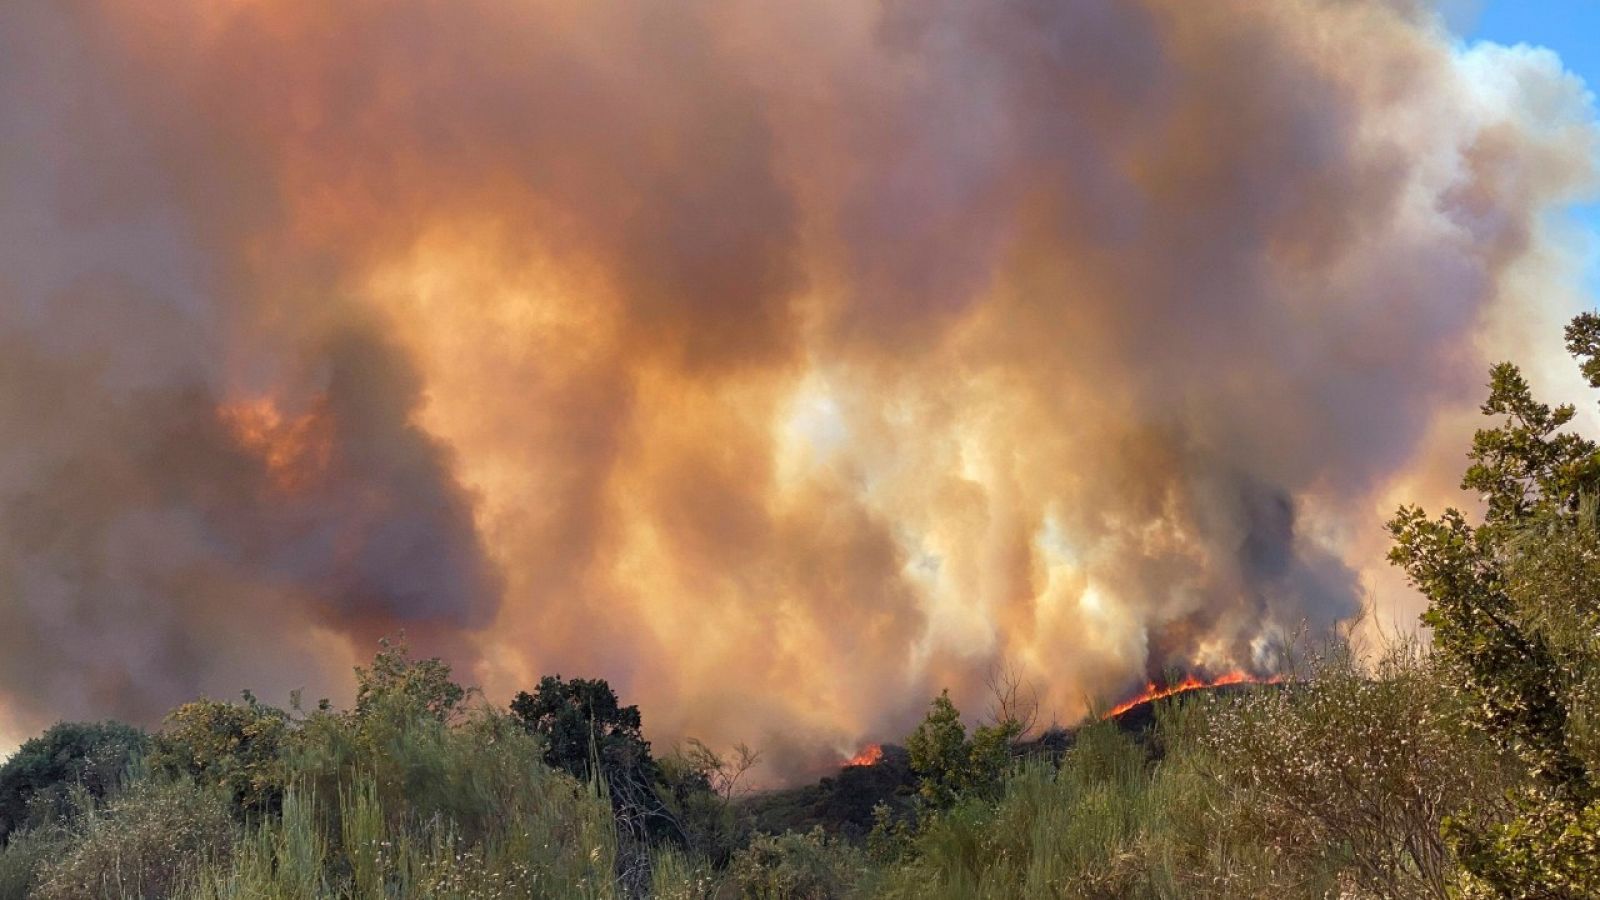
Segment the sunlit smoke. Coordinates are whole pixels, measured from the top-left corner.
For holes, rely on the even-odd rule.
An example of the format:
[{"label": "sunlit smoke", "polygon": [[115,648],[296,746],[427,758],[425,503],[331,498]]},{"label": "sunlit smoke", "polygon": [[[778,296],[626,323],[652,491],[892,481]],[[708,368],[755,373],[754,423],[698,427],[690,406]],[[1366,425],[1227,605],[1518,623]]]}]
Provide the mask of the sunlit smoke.
[{"label": "sunlit smoke", "polygon": [[193,694],[347,694],[349,665],[398,632],[501,701],[550,672],[607,678],[643,712],[650,737],[759,745],[771,778],[827,768],[870,741],[903,736],[943,686],[965,711],[982,711],[985,673],[1003,660],[1037,689],[1043,717],[1069,723],[1171,670],[1271,678],[1292,635],[1328,633],[1375,600],[1406,609],[1382,565],[1381,519],[1401,489],[1418,501],[1451,486],[1486,364],[1576,303],[1574,263],[1545,214],[1594,187],[1597,128],[1585,87],[1544,50],[1457,45],[1418,2],[1059,0],[854,3],[283,0],[16,0],[0,12],[0,574],[0,687],[6,723],[114,715],[148,723]]}]

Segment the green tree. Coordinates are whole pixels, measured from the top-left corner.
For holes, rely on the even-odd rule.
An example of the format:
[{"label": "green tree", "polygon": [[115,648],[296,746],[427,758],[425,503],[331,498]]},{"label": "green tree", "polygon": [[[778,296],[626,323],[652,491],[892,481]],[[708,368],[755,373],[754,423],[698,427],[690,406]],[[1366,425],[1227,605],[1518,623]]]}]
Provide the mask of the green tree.
[{"label": "green tree", "polygon": [[576,678],[568,681],[557,675],[543,677],[533,693],[519,692],[511,702],[510,711],[526,728],[544,738],[546,764],[565,770],[581,780],[594,777],[592,762],[598,761],[603,774],[609,777],[624,773],[642,776],[651,784],[659,779],[648,741],[642,736],[642,718],[637,706],[623,706],[606,680]]},{"label": "green tree", "polygon": [[119,722],[60,723],[24,743],[0,768],[0,845],[6,841],[13,830],[66,816],[71,811],[70,793],[75,786],[84,789],[93,800],[103,800],[120,786],[132,762],[145,751],[149,740],[142,731]]},{"label": "green tree", "polygon": [[[1484,415],[1502,417],[1498,426],[1477,431],[1461,486],[1480,495],[1486,512],[1478,526],[1453,507],[1434,520],[1416,506],[1402,507],[1388,526],[1395,541],[1390,557],[1431,602],[1423,620],[1432,628],[1435,648],[1470,699],[1478,727],[1525,765],[1531,780],[1511,821],[1481,829],[1451,822],[1445,827],[1469,876],[1468,889],[1485,895],[1571,897],[1600,895],[1600,837],[1592,759],[1582,758],[1573,720],[1593,712],[1582,705],[1592,693],[1591,667],[1579,665],[1595,648],[1573,645],[1570,631],[1551,626],[1593,614],[1597,598],[1583,572],[1593,559],[1582,547],[1594,503],[1586,500],[1600,484],[1600,445],[1567,431],[1576,409],[1537,403],[1518,367],[1503,362],[1492,369]],[[1591,386],[1600,387],[1600,316],[1585,313],[1568,325],[1566,339]]]},{"label": "green tree", "polygon": [[932,701],[930,711],[906,741],[912,769],[919,776],[919,794],[934,808],[944,810],[969,793],[992,795],[1002,782],[1011,758],[1012,744],[1022,731],[1022,723],[1010,718],[977,728],[970,739],[956,707],[946,691]]},{"label": "green tree", "polygon": [[688,830],[662,797],[670,797],[674,787],[665,783],[662,770],[651,754],[650,743],[642,736],[642,718],[637,706],[624,706],[604,679],[573,679],[567,682],[557,675],[543,677],[532,694],[519,691],[510,707],[512,716],[545,742],[544,762],[581,780],[602,785],[610,797],[619,830],[629,837],[629,853],[639,852],[650,841],[661,838],[677,839],[686,845],[693,842]]}]

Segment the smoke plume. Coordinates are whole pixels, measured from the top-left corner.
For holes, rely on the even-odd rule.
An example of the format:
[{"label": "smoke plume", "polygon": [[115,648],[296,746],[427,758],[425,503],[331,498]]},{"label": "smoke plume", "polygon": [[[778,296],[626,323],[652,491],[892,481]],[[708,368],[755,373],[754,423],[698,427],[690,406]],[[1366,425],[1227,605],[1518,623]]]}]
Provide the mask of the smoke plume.
[{"label": "smoke plume", "polygon": [[1380,521],[1396,490],[1449,483],[1487,356],[1524,339],[1504,322],[1557,321],[1573,299],[1571,258],[1545,214],[1595,185],[1597,136],[1592,100],[1548,51],[1455,44],[1429,8],[1399,1],[947,0],[590,3],[573,0],[14,0],[0,10],[0,703],[13,738],[54,718],[119,716],[146,723],[195,693],[344,692],[348,665],[399,631],[501,700],[545,672],[605,677],[644,709],[651,736],[751,741],[791,773],[907,728],[939,686],[980,706],[985,672],[1004,662],[1039,688],[1046,713],[1068,721],[1165,669],[1272,672],[1285,636],[1348,622],[1382,583]]}]

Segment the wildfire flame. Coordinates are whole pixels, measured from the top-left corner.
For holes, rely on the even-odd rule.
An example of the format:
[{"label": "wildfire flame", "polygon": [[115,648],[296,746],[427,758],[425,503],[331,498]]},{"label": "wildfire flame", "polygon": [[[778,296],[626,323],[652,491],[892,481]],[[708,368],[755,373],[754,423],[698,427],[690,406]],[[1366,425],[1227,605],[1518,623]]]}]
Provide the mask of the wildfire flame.
[{"label": "wildfire flame", "polygon": [[870,766],[877,764],[883,758],[883,749],[881,745],[874,743],[866,746],[858,753],[845,762],[844,768]]},{"label": "wildfire flame", "polygon": [[1281,676],[1260,677],[1238,670],[1225,673],[1211,680],[1205,680],[1193,674],[1186,676],[1179,682],[1163,686],[1149,681],[1142,692],[1134,697],[1112,708],[1102,717],[1108,720],[1140,705],[1180,694],[1191,690],[1237,684],[1275,684],[1281,682]]}]

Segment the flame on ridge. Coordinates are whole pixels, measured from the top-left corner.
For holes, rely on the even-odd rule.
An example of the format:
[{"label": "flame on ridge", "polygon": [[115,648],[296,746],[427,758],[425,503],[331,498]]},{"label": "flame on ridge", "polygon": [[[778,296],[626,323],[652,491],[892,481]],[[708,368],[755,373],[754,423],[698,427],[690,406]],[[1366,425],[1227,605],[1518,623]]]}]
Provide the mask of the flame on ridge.
[{"label": "flame on ridge", "polygon": [[877,764],[883,758],[883,749],[881,744],[874,743],[868,745],[844,763],[844,768],[869,766]]},{"label": "flame on ridge", "polygon": [[1277,675],[1262,678],[1243,671],[1235,670],[1221,675],[1211,680],[1205,680],[1193,674],[1187,675],[1179,682],[1163,686],[1153,681],[1147,683],[1144,689],[1136,696],[1110,709],[1101,719],[1113,718],[1140,705],[1198,689],[1238,684],[1275,684],[1282,681],[1282,677]]}]

